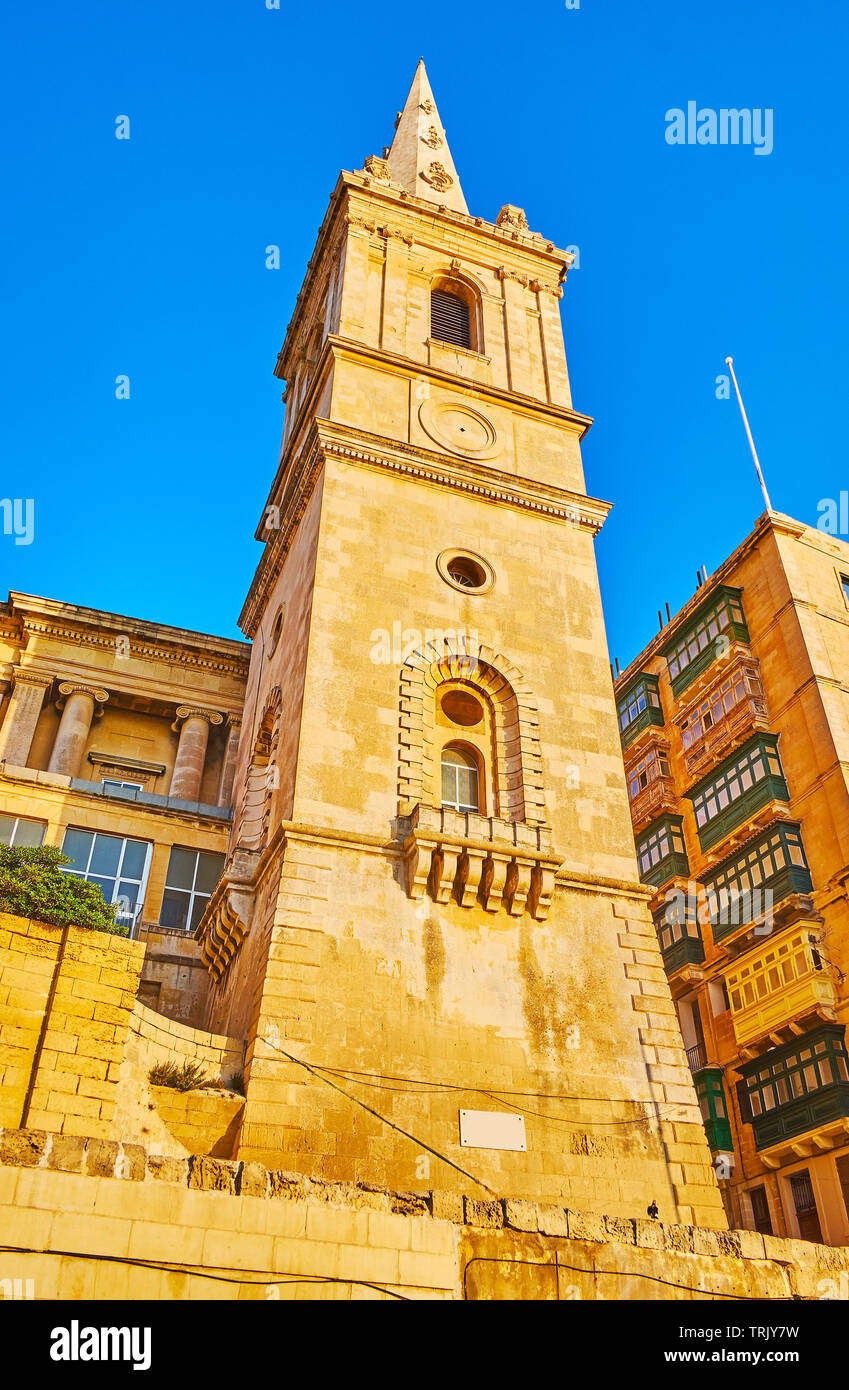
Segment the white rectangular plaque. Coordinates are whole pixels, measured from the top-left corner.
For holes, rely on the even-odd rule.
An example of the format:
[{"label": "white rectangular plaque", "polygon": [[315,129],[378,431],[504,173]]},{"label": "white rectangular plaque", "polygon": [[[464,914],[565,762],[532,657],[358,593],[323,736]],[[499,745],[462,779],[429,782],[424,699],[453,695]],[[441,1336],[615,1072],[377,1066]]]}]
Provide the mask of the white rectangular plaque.
[{"label": "white rectangular plaque", "polygon": [[461,1146],[523,1152],[527,1150],[524,1116],[514,1113],[461,1109],[459,1115]]}]

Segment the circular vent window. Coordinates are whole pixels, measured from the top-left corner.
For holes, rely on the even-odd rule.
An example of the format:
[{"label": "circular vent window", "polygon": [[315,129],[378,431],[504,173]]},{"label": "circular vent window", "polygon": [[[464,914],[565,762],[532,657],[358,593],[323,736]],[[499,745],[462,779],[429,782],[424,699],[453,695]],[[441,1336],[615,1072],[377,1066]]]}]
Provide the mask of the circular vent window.
[{"label": "circular vent window", "polygon": [[471,694],[461,690],[451,690],[444,695],[441,701],[441,707],[444,714],[452,723],[465,727],[471,727],[482,722],[484,715],[483,708],[478,700]]},{"label": "circular vent window", "polygon": [[466,592],[479,594],[487,592],[493,587],[495,577],[491,566],[481,557],[466,551],[443,551],[437,559],[437,568],[442,578],[453,587]]}]

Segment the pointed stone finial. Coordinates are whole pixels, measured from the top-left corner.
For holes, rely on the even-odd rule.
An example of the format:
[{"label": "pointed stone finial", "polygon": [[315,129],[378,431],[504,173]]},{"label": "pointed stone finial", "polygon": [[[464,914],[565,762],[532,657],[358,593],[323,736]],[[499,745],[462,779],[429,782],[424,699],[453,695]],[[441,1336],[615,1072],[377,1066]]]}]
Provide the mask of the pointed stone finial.
[{"label": "pointed stone finial", "polygon": [[425,69],[424,60],[420,59],[404,108],[400,115],[388,156],[390,180],[416,196],[466,214],[468,210]]}]

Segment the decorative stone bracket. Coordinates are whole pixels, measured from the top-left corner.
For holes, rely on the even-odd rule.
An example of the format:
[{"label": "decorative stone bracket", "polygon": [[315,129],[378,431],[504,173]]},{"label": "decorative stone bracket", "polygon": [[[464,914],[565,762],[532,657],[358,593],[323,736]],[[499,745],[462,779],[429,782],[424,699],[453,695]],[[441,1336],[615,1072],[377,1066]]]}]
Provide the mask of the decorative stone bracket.
[{"label": "decorative stone bracket", "polygon": [[502,906],[516,918],[526,911],[538,921],[548,918],[559,860],[552,855],[550,828],[462,813],[419,803],[401,825],[409,830],[403,844],[408,896],[420,900],[428,893],[438,904],[454,900],[462,907],[482,906],[488,912],[497,912]]},{"label": "decorative stone bracket", "polygon": [[261,853],[240,848],[236,850],[209,902],[195,934],[201,946],[201,953],[204,964],[216,983],[224,977],[243,940],[248,934],[254,909],[255,888],[254,877]]}]

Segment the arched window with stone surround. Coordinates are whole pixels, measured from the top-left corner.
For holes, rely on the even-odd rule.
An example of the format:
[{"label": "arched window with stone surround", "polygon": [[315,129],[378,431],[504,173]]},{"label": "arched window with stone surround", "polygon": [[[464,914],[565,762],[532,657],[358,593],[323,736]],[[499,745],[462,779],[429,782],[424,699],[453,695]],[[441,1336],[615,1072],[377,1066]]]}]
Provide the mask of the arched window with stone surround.
[{"label": "arched window with stone surround", "polygon": [[453,745],[469,750],[477,757],[479,811],[481,815],[532,825],[546,825],[537,704],[520,673],[507,659],[483,646],[472,659],[461,644],[446,641],[440,653],[428,648],[410,655],[401,672],[399,791],[399,814],[408,816],[417,804],[439,808],[446,804],[442,792],[442,752]]},{"label": "arched window with stone surround", "polygon": [[481,329],[478,296],[471,286],[464,281],[454,277],[441,276],[431,285],[430,326],[430,336],[433,340],[475,352],[481,352]]}]

